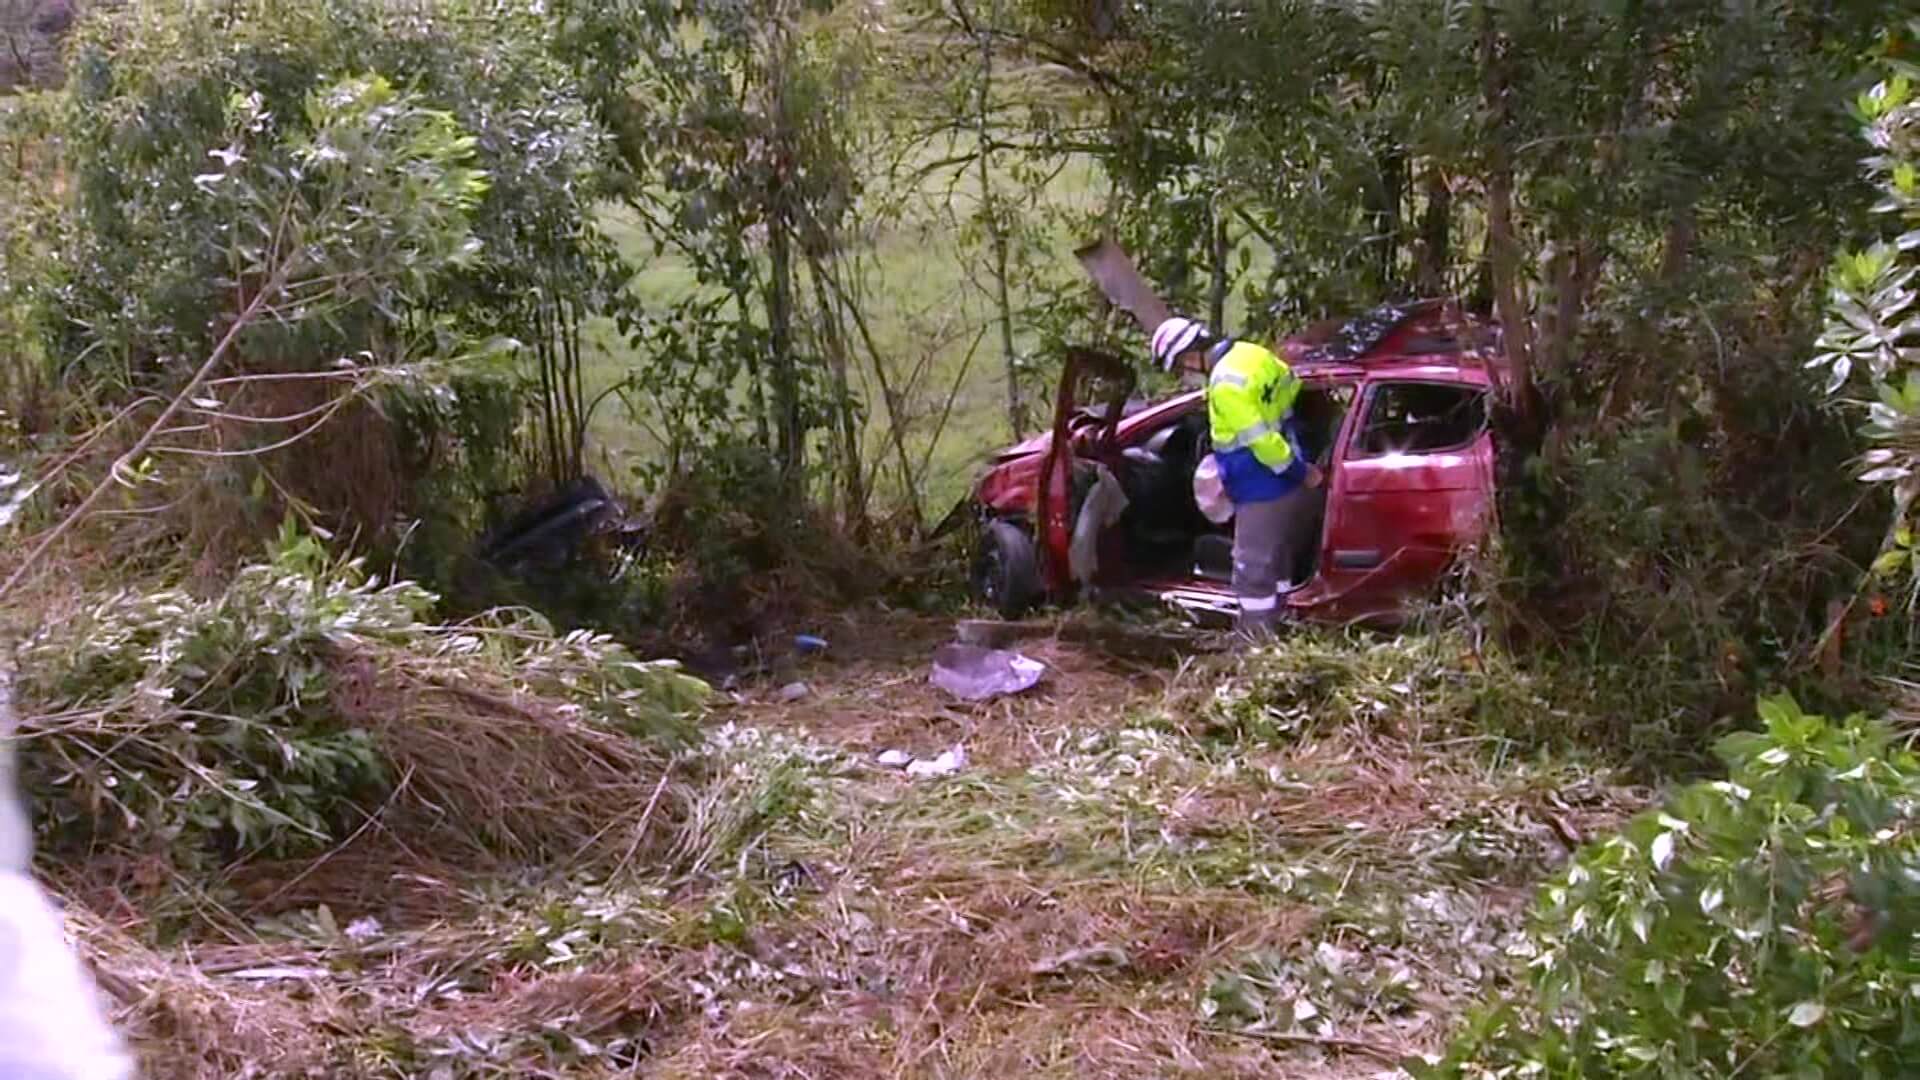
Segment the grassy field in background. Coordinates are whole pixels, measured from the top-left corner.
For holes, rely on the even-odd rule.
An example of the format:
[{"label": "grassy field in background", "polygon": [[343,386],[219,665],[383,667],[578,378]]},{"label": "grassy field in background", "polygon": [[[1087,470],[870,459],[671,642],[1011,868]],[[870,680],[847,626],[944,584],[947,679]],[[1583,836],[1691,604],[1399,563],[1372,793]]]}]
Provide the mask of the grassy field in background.
[{"label": "grassy field in background", "polygon": [[[928,414],[907,425],[907,445],[916,465],[923,454],[930,462],[919,498],[924,509],[936,513],[964,492],[981,458],[1013,438],[1006,409],[1005,364],[996,333],[989,330],[994,313],[985,245],[967,243],[960,234],[978,202],[978,185],[969,175],[955,184],[950,199],[929,188],[907,213],[858,252],[867,296],[865,315],[897,390],[919,369],[909,397],[913,412],[937,414],[950,392],[954,406],[943,428]],[[650,310],[664,310],[698,287],[684,257],[658,253],[628,211],[610,207],[602,223],[635,268],[634,289]],[[593,418],[591,456],[624,474],[631,463],[657,456],[662,448],[647,415],[634,416],[616,399],[610,399]],[[609,323],[600,320],[588,329],[589,396],[623,379],[639,358]],[[870,462],[890,446],[890,426],[872,363],[860,350],[855,388],[868,406],[863,448]],[[1077,164],[1064,170],[1043,195],[1051,208],[1098,211],[1103,185],[1091,164]],[[1060,228],[1056,237],[1061,275],[1078,274],[1071,255],[1076,240]],[[879,493],[884,500],[899,496],[890,464],[884,471]],[[1013,281],[1010,288],[1016,309],[1032,300],[1025,282]],[[1016,348],[1032,349],[1033,335],[1017,333]]]},{"label": "grassy field in background", "polygon": [[[923,514],[939,515],[965,493],[986,456],[1015,439],[1007,412],[1006,367],[996,328],[988,244],[962,236],[980,201],[978,178],[971,169],[924,178],[900,218],[848,255],[860,264],[866,296],[865,314],[894,386],[909,403],[906,444],[914,464],[928,463],[916,498]],[[629,210],[611,206],[601,221],[636,271],[632,287],[649,310],[664,311],[699,287],[686,260],[671,252],[659,254]],[[638,402],[638,415],[610,396],[593,418],[589,460],[624,486],[637,463],[659,460],[663,450],[651,412],[660,402]],[[891,445],[891,425],[871,360],[857,348],[856,391],[867,406],[862,450],[869,463],[885,458],[876,486],[876,510],[896,506],[901,498]],[[1083,159],[1068,163],[1028,208],[1033,220],[1057,221],[1064,214],[1097,217],[1109,195],[1097,165]],[[587,335],[589,397],[625,378],[640,358],[607,319],[590,324]],[[1077,283],[1081,273],[1071,253],[1084,239],[1062,223],[1044,228],[1045,242],[1029,255],[1055,282]],[[1052,385],[1027,387],[1027,414],[1042,423],[1051,410]],[[1010,281],[1014,310],[1029,308],[1039,294],[1032,280]],[[1016,325],[1016,350],[1030,355],[1038,335]],[[1016,187],[1002,175],[995,189],[1007,198]],[[950,394],[954,403],[943,425],[938,419]],[[1265,250],[1256,252],[1256,274],[1264,263]],[[1242,315],[1237,297],[1229,322]]]}]

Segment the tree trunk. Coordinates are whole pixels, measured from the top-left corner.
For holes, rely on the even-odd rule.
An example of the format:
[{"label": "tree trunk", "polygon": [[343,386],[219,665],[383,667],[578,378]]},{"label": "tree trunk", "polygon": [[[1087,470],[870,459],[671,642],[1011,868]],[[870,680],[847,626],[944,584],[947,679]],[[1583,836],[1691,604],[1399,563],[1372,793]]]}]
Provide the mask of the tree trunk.
[{"label": "tree trunk", "polygon": [[1095,40],[1104,42],[1112,38],[1119,30],[1121,17],[1124,6],[1124,0],[1089,0],[1088,21],[1091,32]]},{"label": "tree trunk", "polygon": [[1486,186],[1488,222],[1487,250],[1495,310],[1501,326],[1507,370],[1504,391],[1519,427],[1532,438],[1534,425],[1533,336],[1520,278],[1520,249],[1513,216],[1514,177],[1507,142],[1506,83],[1500,63],[1497,36],[1490,13],[1483,5],[1480,50],[1483,97],[1492,128],[1488,142]]},{"label": "tree trunk", "polygon": [[[749,397],[752,404],[753,419],[758,445],[765,447],[773,444],[769,422],[769,414],[765,374],[758,351],[754,349],[747,349],[745,362],[748,378]],[[744,284],[737,283],[734,287],[734,301],[737,306],[739,320],[744,325],[749,318],[752,308],[749,292]]]},{"label": "tree trunk", "polygon": [[1212,275],[1209,293],[1209,324],[1215,333],[1223,333],[1226,321],[1226,307],[1230,283],[1230,271],[1228,263],[1231,253],[1231,245],[1226,218],[1215,210],[1210,211],[1212,218],[1211,242],[1212,250]]},{"label": "tree trunk", "polygon": [[1401,226],[1401,205],[1404,193],[1406,164],[1404,153],[1396,148],[1380,152],[1376,159],[1376,183],[1366,198],[1372,233],[1368,241],[1375,261],[1374,269],[1378,291],[1384,294],[1394,292],[1398,281],[1397,264]]},{"label": "tree trunk", "polygon": [[1676,208],[1668,224],[1664,237],[1660,279],[1665,284],[1674,286],[1687,271],[1697,238],[1697,220],[1693,205],[1687,204]]},{"label": "tree trunk", "polygon": [[1451,258],[1451,235],[1453,204],[1452,191],[1445,172],[1436,165],[1429,165],[1424,175],[1426,204],[1420,220],[1414,277],[1416,292],[1425,297],[1441,296],[1447,291],[1447,274]]},{"label": "tree trunk", "polygon": [[1004,364],[1008,420],[1011,431],[1017,436],[1026,429],[1027,420],[1019,382],[1019,362],[1015,346],[1013,318],[1008,277],[1010,259],[1009,240],[994,196],[990,144],[990,119],[993,66],[991,27],[998,23],[999,7],[997,1],[990,9],[986,24],[978,28],[981,64],[976,133],[979,144],[976,162],[981,202],[981,214],[989,235],[992,251],[996,314]]},{"label": "tree trunk", "polygon": [[775,157],[768,209],[769,278],[767,304],[777,445],[783,492],[791,510],[798,508],[804,496],[806,435],[797,360],[793,346],[793,218],[787,177],[794,164],[786,106],[790,41],[785,12],[776,12],[770,41],[769,76],[771,95],[772,139]]},{"label": "tree trunk", "polygon": [[861,303],[858,289],[851,288],[836,274],[829,274],[826,281],[834,296],[844,307],[867,352],[888,415],[888,436],[899,470],[901,490],[905,495],[914,535],[918,537],[922,524],[916,475],[904,442],[909,417],[903,393],[894,386],[888,371],[888,358],[876,344]]},{"label": "tree trunk", "polygon": [[784,190],[776,190],[769,228],[770,277],[768,288],[768,312],[774,405],[778,436],[777,447],[784,491],[795,507],[801,500],[805,472],[805,428],[800,398],[797,364],[792,341],[792,290],[793,274],[790,224],[786,211]]},{"label": "tree trunk", "polygon": [[848,373],[848,346],[838,307],[829,296],[826,286],[826,272],[818,259],[810,260],[810,273],[819,314],[821,343],[827,357],[839,439],[839,482],[843,503],[842,522],[859,538],[864,538],[866,502],[857,418]]},{"label": "tree trunk", "polygon": [[1537,348],[1540,362],[1551,375],[1566,372],[1572,360],[1574,349],[1583,320],[1588,296],[1597,277],[1598,261],[1589,247],[1583,244],[1570,244],[1557,252],[1550,264],[1553,285],[1554,301],[1542,342]]}]

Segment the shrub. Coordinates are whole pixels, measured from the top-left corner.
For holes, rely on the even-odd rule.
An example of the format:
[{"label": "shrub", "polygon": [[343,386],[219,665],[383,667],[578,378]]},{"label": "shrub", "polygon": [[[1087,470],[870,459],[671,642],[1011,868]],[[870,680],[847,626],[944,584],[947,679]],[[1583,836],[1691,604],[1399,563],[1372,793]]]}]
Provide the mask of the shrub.
[{"label": "shrub", "polygon": [[1689,785],[1659,811],[1643,814],[1620,835],[1585,849],[1543,893],[1534,916],[1528,997],[1480,1011],[1426,1077],[1824,1075],[1841,1068],[1868,1078],[1914,1074],[1920,1067],[1920,957],[1920,835],[1914,828],[1920,801],[1920,760],[1897,746],[1891,729],[1856,716],[1837,723],[1808,714],[1784,696],[1761,702],[1765,731],[1731,734],[1718,744],[1729,778]]},{"label": "shrub", "polygon": [[336,561],[314,540],[285,529],[270,561],[244,567],[220,595],[204,601],[179,591],[123,591],[38,631],[18,652],[22,778],[40,813],[41,845],[58,854],[111,845],[194,860],[255,853],[291,854],[336,844],[393,797],[424,826],[451,825],[487,845],[524,849],[584,839],[633,814],[664,770],[662,750],[686,741],[705,686],[668,665],[640,663],[607,638],[580,632],[557,636],[538,618],[506,612],[448,628],[426,621],[436,597],[411,583],[381,584],[356,561]]}]

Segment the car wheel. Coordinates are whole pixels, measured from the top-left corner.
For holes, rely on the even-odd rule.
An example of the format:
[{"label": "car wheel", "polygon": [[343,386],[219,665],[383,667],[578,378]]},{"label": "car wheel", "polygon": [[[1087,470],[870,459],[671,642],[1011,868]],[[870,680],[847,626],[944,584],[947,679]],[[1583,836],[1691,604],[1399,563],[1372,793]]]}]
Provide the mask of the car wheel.
[{"label": "car wheel", "polygon": [[1034,543],[1026,531],[1011,522],[995,519],[987,524],[972,566],[971,583],[975,597],[1005,618],[1017,618],[1035,605],[1042,592]]}]

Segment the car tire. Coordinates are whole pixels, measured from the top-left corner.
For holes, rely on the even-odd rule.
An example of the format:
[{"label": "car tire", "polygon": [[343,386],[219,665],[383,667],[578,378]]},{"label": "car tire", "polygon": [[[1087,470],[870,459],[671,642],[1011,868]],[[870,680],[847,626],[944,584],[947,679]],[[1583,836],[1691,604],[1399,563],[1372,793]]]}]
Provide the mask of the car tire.
[{"label": "car tire", "polygon": [[993,609],[1003,618],[1017,618],[1035,606],[1042,594],[1037,553],[1031,536],[1017,524],[1003,520],[992,520],[985,526],[972,566],[970,581],[975,598]]}]

